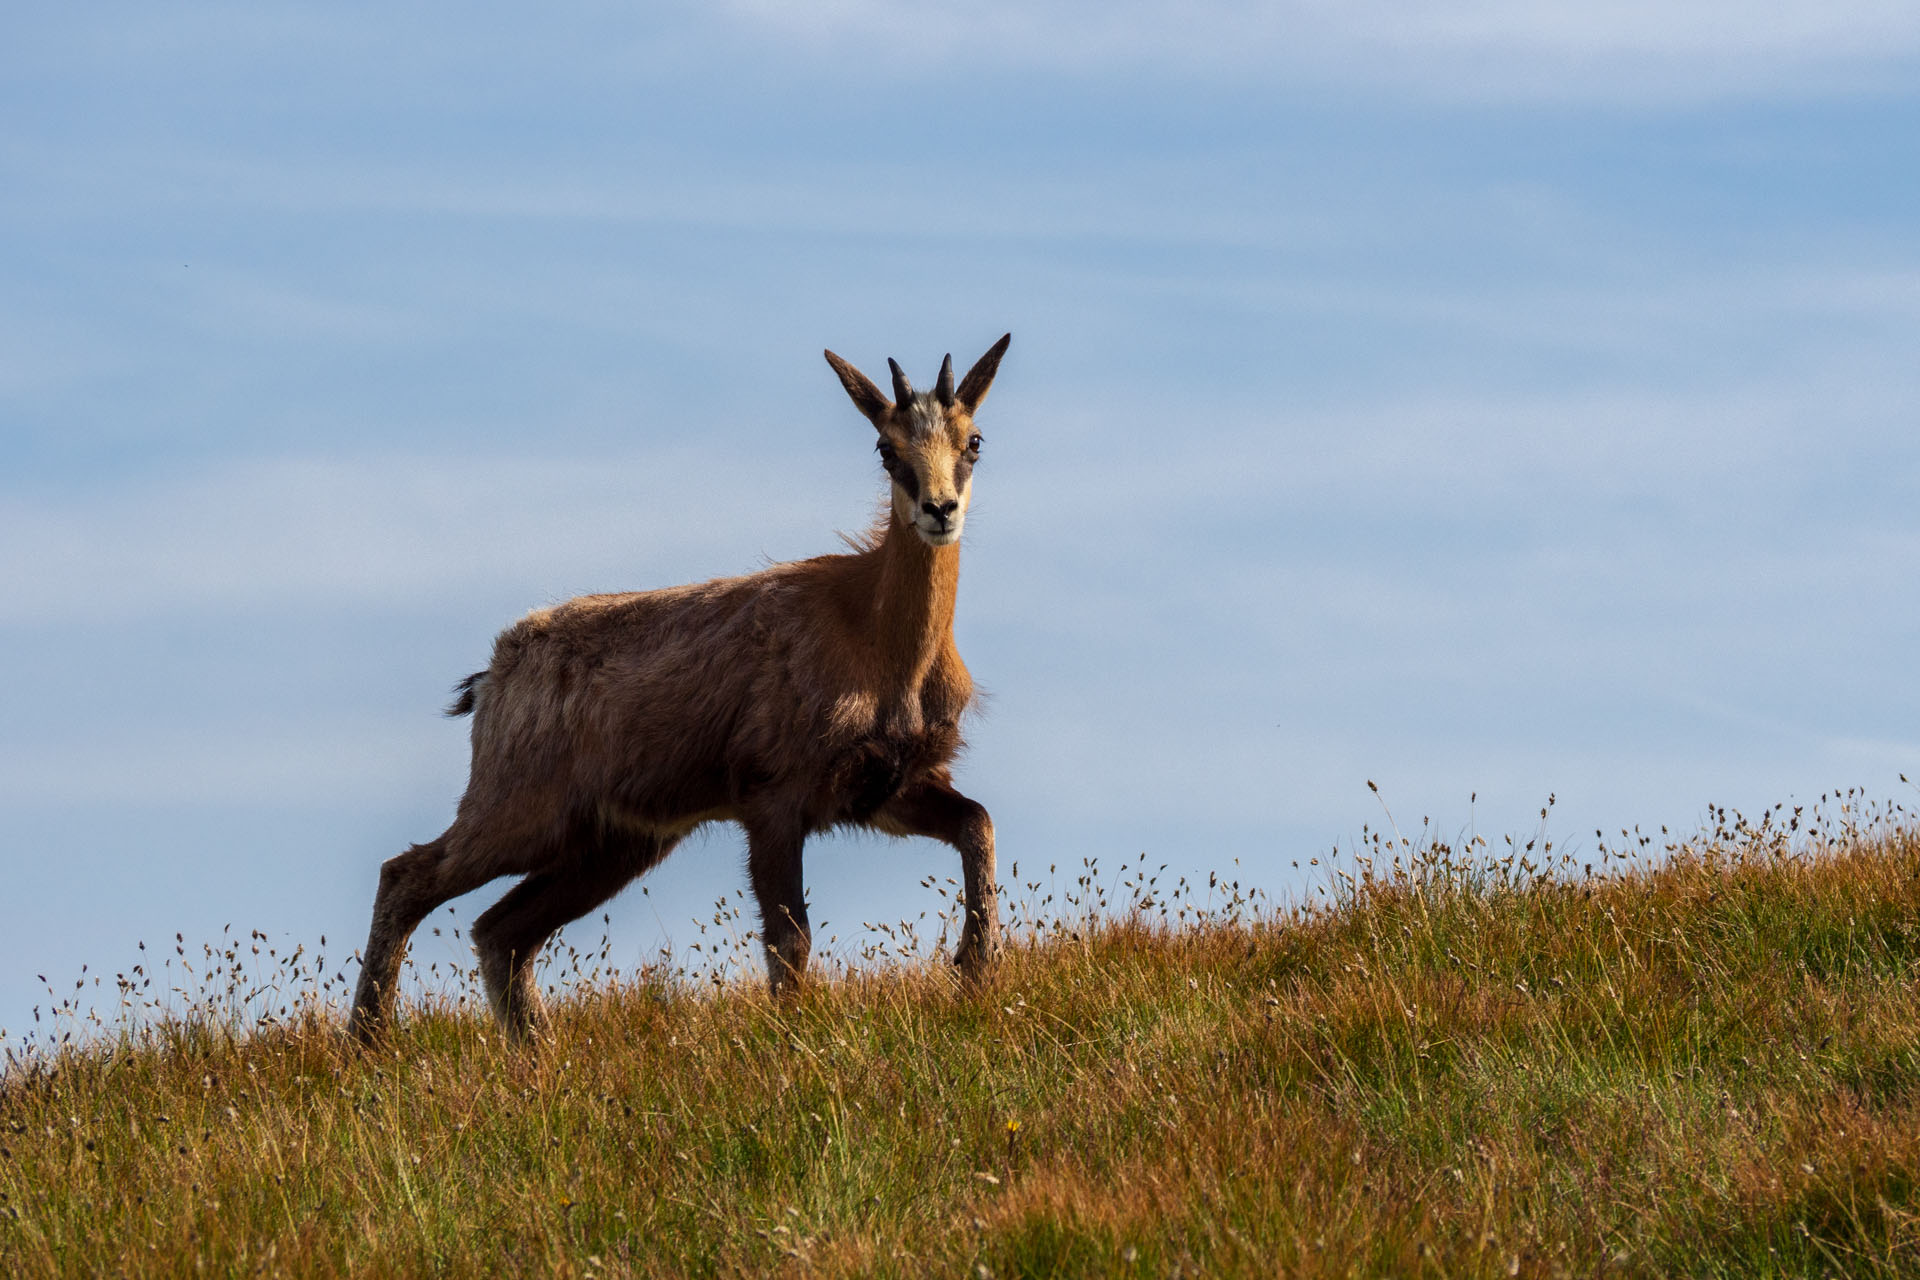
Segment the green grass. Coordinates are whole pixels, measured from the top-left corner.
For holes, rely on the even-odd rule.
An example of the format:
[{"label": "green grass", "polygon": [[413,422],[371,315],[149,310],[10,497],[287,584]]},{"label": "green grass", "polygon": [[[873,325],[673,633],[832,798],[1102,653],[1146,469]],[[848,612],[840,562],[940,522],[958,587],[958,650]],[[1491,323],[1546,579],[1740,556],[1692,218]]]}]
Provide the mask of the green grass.
[{"label": "green grass", "polygon": [[212,952],[193,1003],[63,1043],[55,1036],[12,1064],[0,1088],[0,1272],[11,1274],[650,1275],[761,1273],[889,1275],[1863,1275],[1920,1273],[1920,827],[1846,796],[1827,820],[1777,810],[1680,840],[1597,846],[1591,872],[1539,841],[1495,850],[1373,833],[1304,907],[1252,903],[1237,889],[1162,888],[1142,866],[1103,886],[1091,870],[1019,918],[1018,940],[988,988],[965,993],[939,965],[905,962],[834,973],[789,1007],[773,1007],[751,983],[576,973],[537,1052],[505,1048],[464,989],[411,1006],[384,1050],[360,1056],[340,1043],[332,986],[301,959]]}]

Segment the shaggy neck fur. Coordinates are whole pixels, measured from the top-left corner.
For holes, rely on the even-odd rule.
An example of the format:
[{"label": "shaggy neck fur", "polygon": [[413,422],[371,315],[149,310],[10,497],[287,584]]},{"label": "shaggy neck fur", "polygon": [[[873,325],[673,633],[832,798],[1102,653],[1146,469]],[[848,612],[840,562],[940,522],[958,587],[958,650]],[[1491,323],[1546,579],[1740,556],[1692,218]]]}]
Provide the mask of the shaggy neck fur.
[{"label": "shaggy neck fur", "polygon": [[878,659],[895,689],[902,692],[919,687],[941,652],[951,646],[959,566],[959,543],[933,548],[889,509],[887,526],[873,555],[876,564],[872,607]]}]

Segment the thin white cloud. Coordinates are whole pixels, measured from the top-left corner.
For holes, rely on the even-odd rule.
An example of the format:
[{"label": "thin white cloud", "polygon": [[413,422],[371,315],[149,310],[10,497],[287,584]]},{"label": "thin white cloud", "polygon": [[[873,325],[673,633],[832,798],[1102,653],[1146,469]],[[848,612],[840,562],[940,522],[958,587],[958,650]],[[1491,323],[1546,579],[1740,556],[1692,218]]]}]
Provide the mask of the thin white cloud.
[{"label": "thin white cloud", "polygon": [[367,808],[444,793],[458,785],[455,771],[465,764],[464,729],[450,730],[415,707],[384,716],[304,715],[292,726],[284,715],[276,723],[145,723],[105,739],[94,736],[63,742],[0,743],[0,805],[19,808],[101,803],[176,806],[250,804],[300,806],[323,796],[353,798],[353,804]]},{"label": "thin white cloud", "polygon": [[1155,423],[1180,421],[1166,406],[1066,405],[1032,410],[1033,420],[1069,429],[1034,446],[1040,465],[999,475],[983,501],[988,522],[1016,521],[1022,512],[1053,512],[1053,479],[1067,466],[1131,514],[1127,528],[1080,531],[1070,524],[1048,533],[1090,559],[1119,542],[1153,556],[1191,515],[1269,512],[1281,520],[1313,519],[1335,525],[1414,520],[1451,524],[1500,517],[1522,526],[1579,511],[1635,509],[1655,523],[1766,519],[1859,528],[1881,516],[1889,528],[1907,528],[1904,506],[1879,511],[1857,483],[1855,505],[1824,511],[1812,494],[1849,458],[1873,458],[1882,490],[1906,473],[1920,480],[1920,454],[1911,446],[1911,406],[1920,400],[1920,380],[1885,375],[1860,383],[1844,367],[1727,385],[1570,388],[1557,393],[1452,387],[1407,392],[1335,408],[1271,406],[1215,413],[1177,449],[1101,448],[1100,439],[1150,439]]},{"label": "thin white cloud", "polygon": [[1013,0],[931,5],[894,0],[840,0],[799,6],[784,0],[729,0],[728,7],[744,25],[817,45],[852,45],[874,56],[879,75],[891,66],[903,76],[935,59],[1087,70],[1141,65],[1268,74],[1302,82],[1480,97],[1690,98],[1808,87],[1857,91],[1861,73],[1879,71],[1874,87],[1898,88],[1886,70],[1920,52],[1920,10],[1895,0],[1786,0],[1761,7],[1724,0],[1476,0],[1438,4],[1407,0],[1287,0],[1267,4],[1231,0],[1031,3]]},{"label": "thin white cloud", "polygon": [[[760,560],[836,550],[831,531],[864,526],[878,490],[862,454],[796,451],[752,440],[724,455],[714,439],[609,458],[376,456],[228,461],[71,492],[0,499],[0,624],[96,621],[214,609],[373,607],[411,609],[455,597],[521,591],[528,606],[578,591],[635,588],[748,569]],[[1256,511],[1365,527],[1370,515],[1447,522],[1501,516],[1524,526],[1546,509],[1595,511],[1648,502],[1654,521],[1753,520],[1761,509],[1805,519],[1809,491],[1836,455],[1874,458],[1882,482],[1920,465],[1907,441],[1917,384],[1884,372],[1861,380],[1844,367],[1721,386],[1405,392],[1342,408],[1215,411],[1201,436],[1164,434],[1165,405],[1009,400],[993,468],[983,474],[975,535],[988,555],[1045,545],[1063,563],[1098,563],[1127,546],[1140,564],[1190,554],[1192,522]],[[1061,522],[1055,485],[1070,470],[1079,488],[1126,506],[1126,527]],[[1913,531],[1860,496],[1825,523],[1899,539]],[[1263,566],[1279,549],[1269,541],[1246,546],[1220,563],[1237,571]],[[1022,552],[1008,568],[1023,581],[1042,571]],[[1037,599],[1058,587],[1035,580]]]},{"label": "thin white cloud", "polygon": [[[697,461],[672,450],[615,460],[369,458],[239,461],[75,495],[16,498],[0,504],[0,623],[42,625],[225,609],[373,606],[398,608],[501,585],[541,583],[554,595],[665,584],[691,571],[716,573],[749,569],[758,557],[830,550],[820,494],[836,488],[802,459],[778,467],[788,483],[756,492],[740,488],[708,449]],[[842,503],[849,528],[865,521],[860,502]]]}]

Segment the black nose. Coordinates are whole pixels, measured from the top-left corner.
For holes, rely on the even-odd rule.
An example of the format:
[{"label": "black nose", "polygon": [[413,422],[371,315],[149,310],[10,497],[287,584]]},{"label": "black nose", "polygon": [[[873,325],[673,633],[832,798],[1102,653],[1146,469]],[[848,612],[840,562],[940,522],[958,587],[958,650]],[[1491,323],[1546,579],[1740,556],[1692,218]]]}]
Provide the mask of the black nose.
[{"label": "black nose", "polygon": [[935,517],[940,520],[943,526],[949,522],[951,516],[958,506],[957,499],[949,499],[939,503],[935,503],[930,501],[922,503],[922,508],[926,513]]}]

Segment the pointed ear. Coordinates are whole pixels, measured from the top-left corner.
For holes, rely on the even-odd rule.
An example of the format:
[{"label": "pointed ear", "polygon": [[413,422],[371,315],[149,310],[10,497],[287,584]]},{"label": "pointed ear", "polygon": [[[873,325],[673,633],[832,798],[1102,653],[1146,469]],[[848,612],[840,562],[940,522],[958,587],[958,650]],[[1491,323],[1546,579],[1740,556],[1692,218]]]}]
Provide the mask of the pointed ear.
[{"label": "pointed ear", "polygon": [[1005,335],[988,350],[967,373],[954,397],[971,416],[984,399],[993,381],[1002,357],[1010,345],[1011,333]]},{"label": "pointed ear", "polygon": [[856,368],[829,349],[823,353],[856,406],[869,420],[877,424],[892,406],[873,383]]}]

